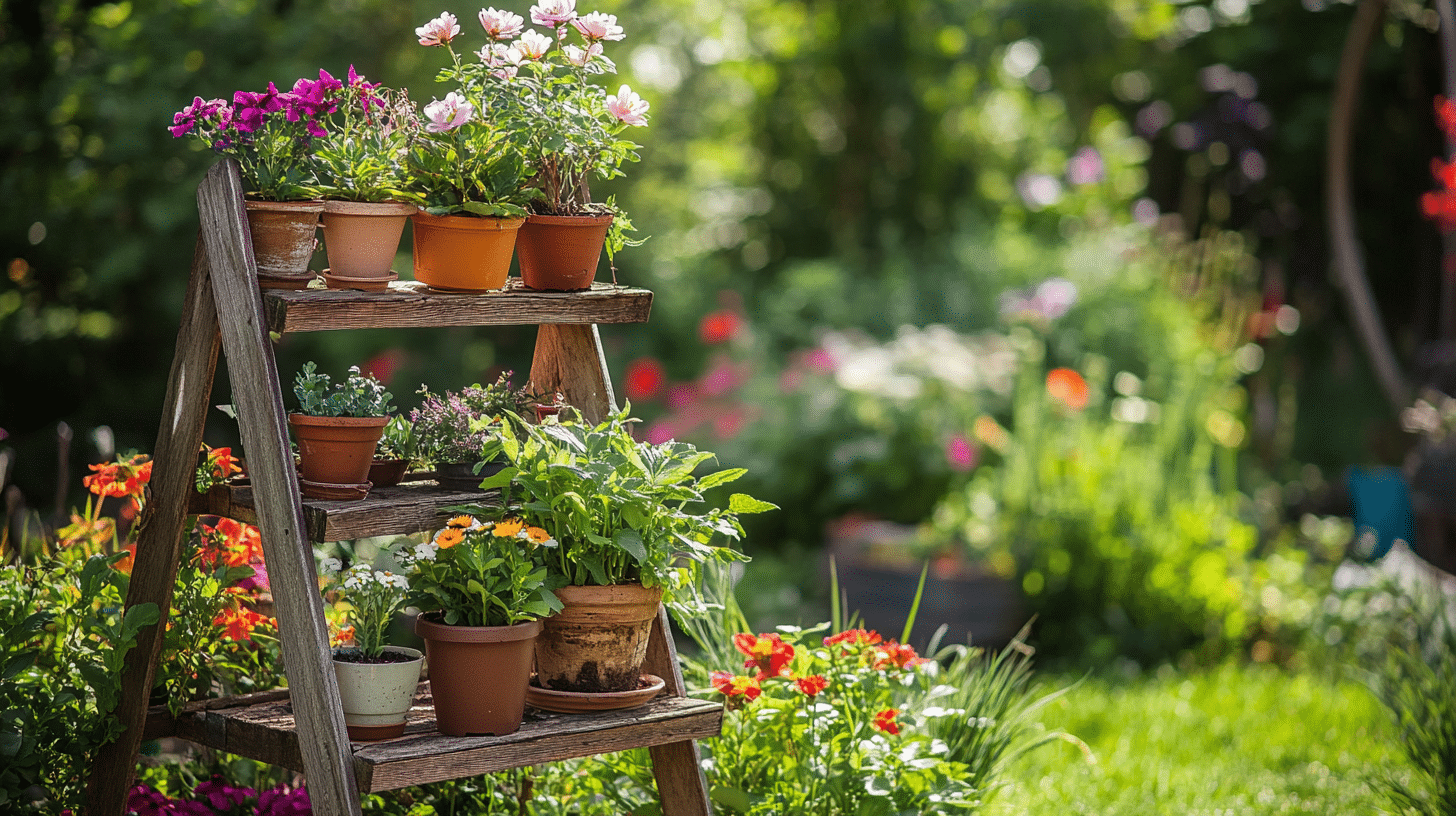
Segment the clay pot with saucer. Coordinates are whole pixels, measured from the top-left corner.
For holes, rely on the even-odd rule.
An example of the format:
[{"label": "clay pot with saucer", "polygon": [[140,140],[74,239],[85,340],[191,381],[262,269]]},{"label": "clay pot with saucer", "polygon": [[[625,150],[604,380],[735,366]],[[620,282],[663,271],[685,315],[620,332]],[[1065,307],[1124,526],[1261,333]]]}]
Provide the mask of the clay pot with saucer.
[{"label": "clay pot with saucer", "polygon": [[288,419],[299,448],[302,494],[311,498],[339,500],[363,499],[369,490],[368,476],[376,447],[389,417],[321,417],[291,412]]},{"label": "clay pot with saucer", "polygon": [[322,274],[330,288],[382,291],[399,276],[391,270],[406,220],[419,210],[415,205],[398,202],[366,202],[325,200],[322,218],[325,245],[329,266]]},{"label": "clay pot with saucer", "polygon": [[324,206],[323,201],[269,201],[245,200],[245,207],[260,287],[266,289],[304,289],[316,276],[307,268],[317,243],[315,235]]}]

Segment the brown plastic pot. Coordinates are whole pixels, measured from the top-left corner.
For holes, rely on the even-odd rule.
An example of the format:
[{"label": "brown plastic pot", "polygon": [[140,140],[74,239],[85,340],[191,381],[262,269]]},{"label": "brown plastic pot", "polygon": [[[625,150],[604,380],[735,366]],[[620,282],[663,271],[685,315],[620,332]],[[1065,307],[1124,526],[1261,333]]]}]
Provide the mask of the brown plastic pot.
[{"label": "brown plastic pot", "polygon": [[506,467],[506,461],[493,461],[482,464],[476,471],[476,463],[437,463],[435,467],[435,481],[442,488],[458,491],[480,491],[479,485],[486,478],[494,475]]},{"label": "brown plastic pot", "polygon": [[291,413],[288,419],[298,444],[301,476],[305,481],[337,485],[357,485],[367,481],[376,446],[388,421],[389,417],[320,417]]},{"label": "brown plastic pot", "polygon": [[615,216],[608,214],[600,216],[567,216],[529,215],[520,232],[517,251],[522,281],[529,288],[538,290],[571,291],[589,289],[592,285],[608,231]]},{"label": "brown plastic pot", "polygon": [[377,487],[395,486],[399,484],[408,470],[410,461],[406,459],[375,459],[371,464],[368,474],[368,481]]},{"label": "brown plastic pot", "polygon": [[458,292],[479,292],[500,289],[506,282],[518,232],[526,219],[459,216],[433,216],[422,212],[411,216],[413,223],[413,268],[415,280],[435,289]]},{"label": "brown plastic pot", "polygon": [[[322,223],[329,268],[335,281],[353,281],[359,279],[387,280],[393,274],[391,270],[406,220],[419,210],[415,205],[397,202],[362,202],[326,200],[324,204]],[[355,288],[351,285],[336,286],[331,282],[332,288]]]},{"label": "brown plastic pot", "polygon": [[260,288],[304,289],[315,277],[308,267],[316,245],[315,235],[324,206],[323,201],[262,201],[246,200],[245,204]]},{"label": "brown plastic pot", "polygon": [[638,583],[608,586],[564,587],[554,591],[565,608],[543,622],[543,630],[535,645],[538,685],[552,690],[593,693],[627,691],[637,687],[652,625],[657,616],[662,593],[661,587],[645,588]]},{"label": "brown plastic pot", "polygon": [[490,735],[500,736],[515,732],[523,720],[526,692],[530,677],[534,643],[541,628],[540,621],[497,627],[449,626],[422,615],[416,618],[415,631],[425,642],[438,732],[451,736]]}]

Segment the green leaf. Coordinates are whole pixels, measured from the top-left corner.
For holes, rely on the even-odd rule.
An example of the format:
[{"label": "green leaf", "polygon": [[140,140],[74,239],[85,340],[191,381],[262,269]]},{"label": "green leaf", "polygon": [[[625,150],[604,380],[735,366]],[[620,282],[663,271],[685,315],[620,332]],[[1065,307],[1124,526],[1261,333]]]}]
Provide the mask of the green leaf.
[{"label": "green leaf", "polygon": [[512,481],[520,472],[519,468],[513,466],[509,466],[496,473],[483,479],[479,486],[483,490],[495,489],[501,489],[509,485]]},{"label": "green leaf", "polygon": [[0,679],[10,681],[28,668],[33,665],[38,655],[37,651],[30,651],[11,656],[5,663],[3,670],[0,670]]},{"label": "green leaf", "polygon": [[645,562],[648,556],[645,544],[640,534],[634,530],[621,530],[614,538],[612,542],[615,546],[629,553],[639,563]]},{"label": "green leaf", "polygon": [[121,628],[121,638],[128,643],[134,640],[137,634],[142,628],[156,624],[160,619],[159,607],[154,603],[145,603],[134,606],[126,611]]},{"label": "green leaf", "polygon": [[698,490],[703,491],[735,481],[747,473],[747,468],[732,468],[709,474],[698,481],[696,486]]},{"label": "green leaf", "polygon": [[765,501],[759,500],[745,494],[735,493],[730,497],[729,506],[729,511],[738,514],[754,514],[779,509],[777,505]]},{"label": "green leaf", "polygon": [[741,813],[747,812],[752,803],[746,792],[738,788],[723,786],[716,786],[711,790],[710,797],[716,804]]}]

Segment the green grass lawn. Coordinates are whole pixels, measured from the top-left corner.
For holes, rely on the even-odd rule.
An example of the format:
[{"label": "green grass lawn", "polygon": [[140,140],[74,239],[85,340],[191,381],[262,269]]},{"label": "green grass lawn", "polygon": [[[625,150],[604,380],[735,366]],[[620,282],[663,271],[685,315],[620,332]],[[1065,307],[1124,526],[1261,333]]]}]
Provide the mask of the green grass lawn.
[{"label": "green grass lawn", "polygon": [[[1088,679],[1042,712],[1041,721],[1049,728],[1068,732],[1083,739],[1095,757],[1095,763],[1069,744],[1055,743],[1014,761],[1005,779],[1011,784],[999,792],[985,812],[993,816],[1016,814],[1083,814],[1141,816],[1156,814],[1239,816],[1246,814],[1364,814],[1380,812],[1382,801],[1367,781],[1372,771],[1404,769],[1396,732],[1382,707],[1362,685],[1314,673],[1291,672],[1263,666],[1228,665],[1187,674],[1167,669],[1130,680]],[[1051,685],[1074,683],[1075,678],[1056,677]]]}]

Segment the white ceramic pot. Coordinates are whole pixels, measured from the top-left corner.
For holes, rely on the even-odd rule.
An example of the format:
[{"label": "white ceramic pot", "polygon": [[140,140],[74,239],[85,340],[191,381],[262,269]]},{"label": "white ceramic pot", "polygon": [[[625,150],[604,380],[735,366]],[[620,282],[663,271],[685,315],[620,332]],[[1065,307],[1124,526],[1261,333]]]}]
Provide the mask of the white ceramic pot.
[{"label": "white ceramic pot", "polygon": [[333,661],[349,736],[353,740],[374,740],[398,737],[403,733],[406,718],[418,683],[423,661],[421,651],[404,647],[388,646],[384,652],[407,655],[412,659],[407,662],[373,664]]}]

